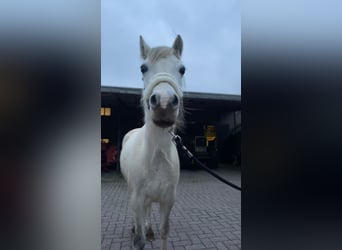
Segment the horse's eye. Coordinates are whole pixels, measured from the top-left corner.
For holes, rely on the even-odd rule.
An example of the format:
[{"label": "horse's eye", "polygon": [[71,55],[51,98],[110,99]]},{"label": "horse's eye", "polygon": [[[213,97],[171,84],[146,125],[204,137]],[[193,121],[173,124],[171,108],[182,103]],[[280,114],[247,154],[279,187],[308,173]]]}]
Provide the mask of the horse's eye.
[{"label": "horse's eye", "polygon": [[142,64],[140,68],[141,70],[141,71],[143,74],[148,71],[148,67],[144,64],[143,65]]},{"label": "horse's eye", "polygon": [[183,75],[184,75],[185,71],[185,67],[183,65],[179,70],[180,74]]}]

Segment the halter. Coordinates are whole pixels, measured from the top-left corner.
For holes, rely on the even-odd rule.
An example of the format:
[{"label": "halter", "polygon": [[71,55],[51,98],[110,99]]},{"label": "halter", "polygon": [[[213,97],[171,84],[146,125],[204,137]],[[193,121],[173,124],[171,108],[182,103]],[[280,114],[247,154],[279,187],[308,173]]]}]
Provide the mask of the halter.
[{"label": "halter", "polygon": [[183,93],[180,87],[177,83],[177,81],[171,74],[167,73],[158,73],[151,77],[151,82],[145,89],[143,95],[143,100],[146,100],[148,110],[150,107],[148,100],[151,95],[154,88],[158,85],[163,82],[167,82],[174,90],[179,97],[182,98],[183,94]]}]

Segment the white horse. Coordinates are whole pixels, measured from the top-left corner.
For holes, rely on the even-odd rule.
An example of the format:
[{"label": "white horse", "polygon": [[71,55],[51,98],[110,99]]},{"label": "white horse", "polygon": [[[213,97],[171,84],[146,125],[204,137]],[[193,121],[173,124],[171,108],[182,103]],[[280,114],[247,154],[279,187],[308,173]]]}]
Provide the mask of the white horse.
[{"label": "white horse", "polygon": [[140,35],[140,50],[143,61],[141,68],[145,88],[142,95],[142,101],[145,123],[143,127],[129,131],[123,139],[123,145],[120,158],[121,171],[127,182],[130,198],[130,206],[133,212],[134,225],[132,230],[133,238],[132,242],[134,249],[144,249],[146,238],[150,241],[154,240],[154,234],[150,223],[151,203],[157,201],[160,205],[160,230],[162,241],[161,249],[166,249],[169,229],[169,216],[175,200],[177,186],[179,178],[179,160],[177,150],[168,131],[174,131],[181,122],[183,117],[182,94],[183,76],[185,72],[185,68],[181,61],[183,45],[182,38],[178,35],[174,42],[172,47],[160,47],[150,48]]}]

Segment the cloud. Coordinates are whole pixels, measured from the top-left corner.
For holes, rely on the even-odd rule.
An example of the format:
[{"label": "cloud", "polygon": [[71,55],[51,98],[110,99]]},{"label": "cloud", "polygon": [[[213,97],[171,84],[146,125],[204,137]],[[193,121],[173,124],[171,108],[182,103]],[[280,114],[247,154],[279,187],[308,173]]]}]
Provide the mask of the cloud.
[{"label": "cloud", "polygon": [[139,68],[140,64],[139,51],[139,34],[143,35],[146,41],[152,46],[166,45],[171,46],[177,34],[181,34],[184,41],[184,48],[183,61],[187,68],[186,79],[186,90],[192,91],[237,94],[241,94],[241,58],[240,3],[235,0],[228,1],[218,0],[204,2],[179,0],[173,1],[126,1],[102,0],[102,85],[134,87],[142,87],[142,83]]}]

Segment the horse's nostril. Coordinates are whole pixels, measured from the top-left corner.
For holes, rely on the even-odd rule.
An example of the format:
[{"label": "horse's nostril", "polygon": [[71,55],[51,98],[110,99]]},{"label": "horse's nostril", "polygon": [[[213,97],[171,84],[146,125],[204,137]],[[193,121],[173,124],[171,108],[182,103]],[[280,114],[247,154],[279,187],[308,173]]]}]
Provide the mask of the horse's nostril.
[{"label": "horse's nostril", "polygon": [[156,106],[158,103],[157,96],[158,95],[154,94],[150,97],[150,104],[154,106]]},{"label": "horse's nostril", "polygon": [[172,101],[172,105],[175,106],[177,106],[179,102],[178,98],[175,94],[174,97]]}]

